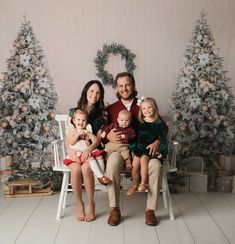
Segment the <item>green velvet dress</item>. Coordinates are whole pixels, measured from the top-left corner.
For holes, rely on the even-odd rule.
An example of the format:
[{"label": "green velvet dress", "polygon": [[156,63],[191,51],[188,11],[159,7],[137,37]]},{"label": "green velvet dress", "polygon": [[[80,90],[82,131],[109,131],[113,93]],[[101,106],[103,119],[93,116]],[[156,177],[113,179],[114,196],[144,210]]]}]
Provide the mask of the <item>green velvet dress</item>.
[{"label": "green velvet dress", "polygon": [[158,149],[158,153],[162,154],[163,157],[166,157],[168,151],[167,148],[167,141],[165,133],[162,124],[160,120],[159,120],[149,123],[150,122],[139,123],[138,129],[137,132],[137,138],[133,143],[129,144],[129,150],[134,153],[137,157],[142,157],[140,156],[145,155],[149,156],[149,150],[145,148],[152,143],[157,139],[161,140],[160,141],[160,145]]}]

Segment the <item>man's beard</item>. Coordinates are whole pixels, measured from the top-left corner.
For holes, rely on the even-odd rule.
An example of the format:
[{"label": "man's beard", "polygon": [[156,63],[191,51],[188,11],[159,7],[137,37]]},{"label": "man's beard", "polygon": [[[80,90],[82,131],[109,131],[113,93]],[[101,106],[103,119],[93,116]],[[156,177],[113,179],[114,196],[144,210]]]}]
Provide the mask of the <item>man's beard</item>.
[{"label": "man's beard", "polygon": [[130,100],[134,98],[134,93],[133,92],[127,96],[123,97],[124,96],[119,96],[124,100]]}]

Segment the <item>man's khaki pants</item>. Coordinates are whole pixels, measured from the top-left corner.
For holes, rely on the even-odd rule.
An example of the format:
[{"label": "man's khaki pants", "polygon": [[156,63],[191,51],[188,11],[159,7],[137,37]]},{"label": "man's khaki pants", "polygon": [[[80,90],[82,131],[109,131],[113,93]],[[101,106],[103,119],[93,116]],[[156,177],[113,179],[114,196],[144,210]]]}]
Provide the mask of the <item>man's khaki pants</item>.
[{"label": "man's khaki pants", "polygon": [[118,143],[108,142],[105,146],[105,150],[107,154],[106,158],[107,158],[114,152],[122,153],[120,154],[122,155],[124,160],[129,159],[131,160],[130,152],[128,148],[128,144],[124,144]]},{"label": "man's khaki pants", "polygon": [[[109,204],[110,207],[114,207],[119,206],[120,192],[120,184],[121,178],[120,173],[123,168],[124,160],[121,154],[117,152],[114,152],[108,157],[107,162],[106,171],[107,175],[113,182],[114,183],[107,185],[108,190]],[[147,204],[146,208],[154,210],[157,209],[157,205],[159,193],[161,188],[161,162],[157,159],[152,159],[149,161],[148,172],[149,178],[148,187]]]}]

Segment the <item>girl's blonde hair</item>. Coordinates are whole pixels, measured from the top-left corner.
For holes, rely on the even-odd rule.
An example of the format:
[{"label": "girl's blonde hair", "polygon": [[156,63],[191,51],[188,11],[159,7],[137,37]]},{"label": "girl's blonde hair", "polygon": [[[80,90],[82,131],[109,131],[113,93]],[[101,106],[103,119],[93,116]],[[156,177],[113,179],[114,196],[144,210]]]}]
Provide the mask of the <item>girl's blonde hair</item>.
[{"label": "girl's blonde hair", "polygon": [[80,109],[76,109],[74,112],[72,119],[73,118],[77,115],[80,114],[85,114],[87,118],[88,116],[88,112],[85,110]]},{"label": "girl's blonde hair", "polygon": [[157,121],[158,119],[159,121],[158,108],[156,101],[152,98],[148,97],[146,98],[145,98],[141,101],[140,106],[138,117],[139,121],[143,123],[144,121],[144,116],[142,112],[142,103],[147,102],[151,103],[154,109],[154,113]]},{"label": "girl's blonde hair", "polygon": [[75,126],[73,121],[75,117],[76,116],[80,114],[82,114],[86,115],[87,121],[88,119],[88,112],[85,110],[80,109],[76,109],[73,114],[71,119],[71,123]]}]

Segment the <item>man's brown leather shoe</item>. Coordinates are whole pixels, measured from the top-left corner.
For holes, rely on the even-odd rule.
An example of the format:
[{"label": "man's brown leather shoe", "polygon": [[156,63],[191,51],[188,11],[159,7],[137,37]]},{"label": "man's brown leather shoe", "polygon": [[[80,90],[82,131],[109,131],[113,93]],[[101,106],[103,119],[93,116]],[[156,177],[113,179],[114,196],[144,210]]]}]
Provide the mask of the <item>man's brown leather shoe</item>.
[{"label": "man's brown leather shoe", "polygon": [[121,219],[121,215],[120,210],[118,207],[113,207],[111,211],[108,219],[108,224],[112,226],[115,226],[119,224]]},{"label": "man's brown leather shoe", "polygon": [[146,213],[146,221],[145,223],[150,226],[156,226],[158,223],[157,217],[155,215],[154,210],[147,210]]}]

